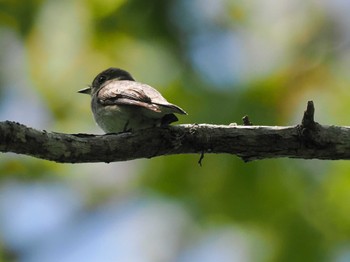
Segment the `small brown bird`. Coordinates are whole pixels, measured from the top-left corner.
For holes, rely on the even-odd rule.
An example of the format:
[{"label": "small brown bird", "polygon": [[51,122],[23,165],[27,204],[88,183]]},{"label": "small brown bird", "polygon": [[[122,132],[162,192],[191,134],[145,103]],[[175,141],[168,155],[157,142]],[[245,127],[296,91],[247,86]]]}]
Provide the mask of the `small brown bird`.
[{"label": "small brown bird", "polygon": [[112,133],[142,129],[159,126],[165,126],[179,119],[173,113],[182,114],[187,114],[185,111],[176,105],[170,103],[155,89],[148,85],[137,82],[134,79],[127,71],[117,68],[110,68],[97,75],[93,81],[91,86],[78,91],[79,93],[90,94],[92,98],[91,103],[91,107],[96,123],[107,133]]}]

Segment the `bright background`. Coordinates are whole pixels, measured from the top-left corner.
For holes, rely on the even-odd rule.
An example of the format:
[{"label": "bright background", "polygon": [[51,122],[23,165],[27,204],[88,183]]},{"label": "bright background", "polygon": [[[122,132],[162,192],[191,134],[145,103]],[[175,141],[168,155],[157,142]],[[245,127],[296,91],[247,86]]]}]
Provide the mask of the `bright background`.
[{"label": "bright background", "polygon": [[[218,124],[241,123],[241,117],[247,114],[255,125],[292,125],[300,123],[307,101],[313,99],[316,109],[315,120],[322,124],[348,125],[350,121],[350,1],[342,0],[258,0],[254,1],[238,0],[103,0],[25,0],[0,0],[0,120],[17,121],[35,128],[67,133],[102,133],[92,120],[89,97],[77,94],[77,90],[86,87],[98,72],[112,66],[128,70],[138,80],[156,87],[170,101],[184,108],[190,115],[180,117],[180,123],[211,123]],[[24,156],[6,153],[0,157],[0,261],[151,261],[197,262],[268,261],[350,261],[350,162],[282,159],[265,160],[246,163],[231,155],[205,155],[202,168],[197,163],[200,155],[182,155],[107,164],[59,164]]]}]

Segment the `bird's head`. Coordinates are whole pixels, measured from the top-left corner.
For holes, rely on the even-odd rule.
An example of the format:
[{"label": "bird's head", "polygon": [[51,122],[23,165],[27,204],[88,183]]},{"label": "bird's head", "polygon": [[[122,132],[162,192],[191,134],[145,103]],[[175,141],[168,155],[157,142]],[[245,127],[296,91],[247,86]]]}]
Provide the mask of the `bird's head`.
[{"label": "bird's head", "polygon": [[124,80],[135,81],[133,77],[126,71],[118,68],[114,68],[112,67],[103,71],[96,76],[93,81],[91,85],[86,88],[79,90],[78,93],[89,94],[93,94],[104,84],[108,81],[113,79],[118,80]]}]

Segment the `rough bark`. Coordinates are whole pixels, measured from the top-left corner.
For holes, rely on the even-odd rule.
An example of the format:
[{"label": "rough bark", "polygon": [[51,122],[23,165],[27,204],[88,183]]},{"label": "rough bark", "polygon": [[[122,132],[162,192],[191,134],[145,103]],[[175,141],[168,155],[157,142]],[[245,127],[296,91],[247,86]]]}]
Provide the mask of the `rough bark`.
[{"label": "rough bark", "polygon": [[281,127],[275,126],[253,126],[247,117],[245,117],[243,126],[235,125],[228,125],[190,124],[148,129],[125,133],[101,135],[79,134],[66,134],[42,131],[27,127],[21,124],[9,121],[0,122],[0,152],[12,152],[63,163],[106,162],[123,161],[141,158],[149,158],[164,155],[199,153],[202,159],[204,153],[225,153],[239,156],[245,161],[268,158],[286,157],[308,159],[350,159],[350,127],[320,125],[314,121],[314,107],[312,101],[309,101],[301,125]]}]

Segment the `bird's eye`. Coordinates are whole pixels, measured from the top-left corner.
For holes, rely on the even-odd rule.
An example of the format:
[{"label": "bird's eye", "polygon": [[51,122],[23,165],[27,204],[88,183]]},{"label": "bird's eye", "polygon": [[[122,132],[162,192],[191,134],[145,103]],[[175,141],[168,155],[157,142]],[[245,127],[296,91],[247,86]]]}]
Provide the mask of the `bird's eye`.
[{"label": "bird's eye", "polygon": [[105,82],[107,78],[106,76],[102,75],[100,76],[99,76],[97,81],[98,81],[99,84],[101,84]]}]

